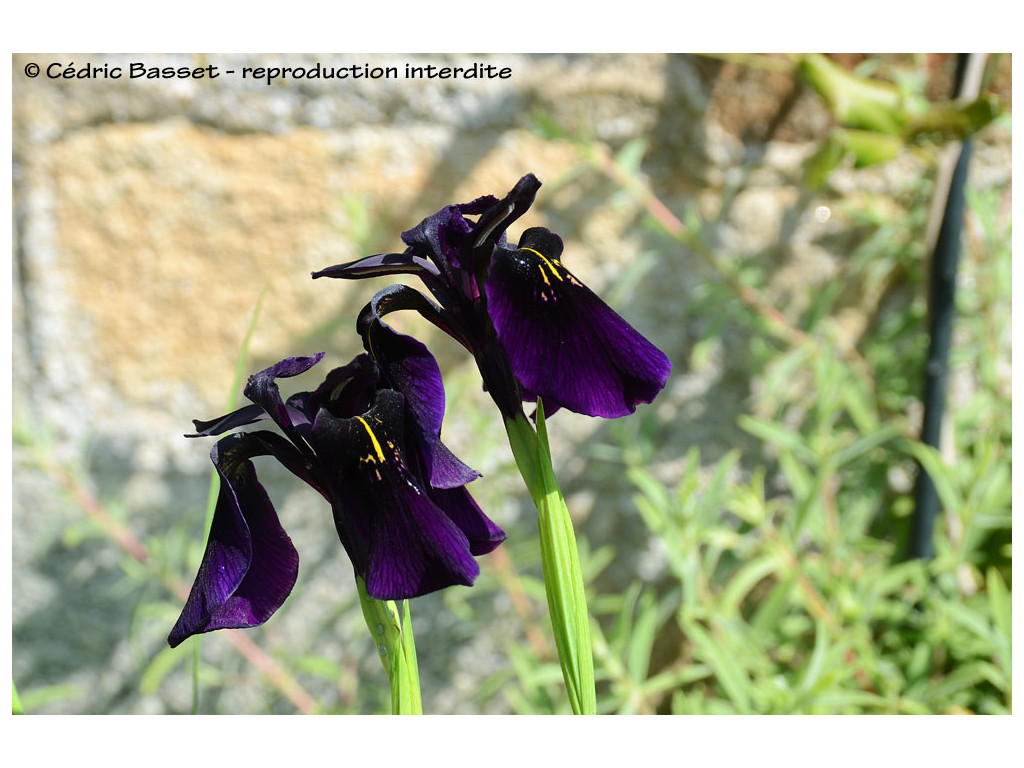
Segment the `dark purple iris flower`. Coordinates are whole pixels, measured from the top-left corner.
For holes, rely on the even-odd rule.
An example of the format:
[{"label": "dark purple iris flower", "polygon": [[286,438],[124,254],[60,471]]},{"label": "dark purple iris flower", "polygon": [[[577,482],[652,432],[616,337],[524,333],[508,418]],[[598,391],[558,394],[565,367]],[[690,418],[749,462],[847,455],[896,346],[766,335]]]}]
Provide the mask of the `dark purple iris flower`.
[{"label": "dark purple iris flower", "polygon": [[283,432],[261,430],[230,434],[215,444],[210,456],[222,482],[207,547],[189,598],[167,641],[173,648],[193,634],[224,628],[251,627],[265,622],[289,596],[297,577],[298,556],[256,474],[251,458],[270,455],[320,493],[331,505],[338,534],[370,596],[382,600],[412,598],[455,584],[471,585],[480,571],[474,556],[490,552],[506,537],[503,531],[484,515],[464,486],[479,475],[452,455],[439,439],[444,400],[440,371],[426,347],[410,337],[392,332],[378,342],[386,346],[388,365],[380,366],[363,353],[346,366],[331,371],[317,389],[282,399],[275,379],[301,374],[319,362],[324,355],[288,358],[251,377],[244,393],[252,404],[211,422],[194,421],[198,436],[216,435],[268,418]]},{"label": "dark purple iris flower", "polygon": [[522,412],[522,403],[542,398],[548,415],[560,407],[591,416],[616,417],[632,413],[638,404],[651,402],[665,385],[672,366],[667,357],[581,282],[559,261],[564,245],[558,235],[540,226],[525,230],[517,245],[508,243],[505,230],[528,210],[541,184],[535,176],[527,174],[502,201],[487,195],[469,203],[447,206],[401,236],[407,247],[403,253],[379,254],[312,273],[314,277],[357,279],[404,273],[418,275],[438,303],[405,285],[390,286],[376,295],[360,316],[359,328],[366,345],[372,328],[383,326],[382,316],[396,309],[414,309],[465,346],[476,358],[485,385],[507,420]]}]

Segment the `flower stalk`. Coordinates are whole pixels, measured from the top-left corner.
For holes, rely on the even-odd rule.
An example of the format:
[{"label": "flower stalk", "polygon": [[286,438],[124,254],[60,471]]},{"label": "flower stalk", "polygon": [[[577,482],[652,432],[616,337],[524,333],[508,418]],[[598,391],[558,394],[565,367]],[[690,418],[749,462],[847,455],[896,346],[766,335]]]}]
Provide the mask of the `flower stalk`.
[{"label": "flower stalk", "polygon": [[[172,648],[196,633],[261,625],[283,604],[296,582],[299,559],[251,460],[270,455],[330,503],[338,537],[353,563],[363,615],[389,678],[393,714],[422,714],[418,670],[407,599],[458,584],[471,586],[480,570],[475,559],[499,547],[506,534],[485,515],[464,487],[480,475],[452,454],[440,440],[445,404],[443,382],[437,362],[422,343],[393,329],[382,318],[395,310],[413,310],[460,342],[475,357],[484,385],[502,414],[515,459],[538,510],[545,588],[556,645],[571,707],[576,714],[597,713],[589,614],[573,525],[552,467],[542,398],[552,414],[560,409],[602,418],[621,418],[662,391],[671,371],[670,359],[572,274],[561,261],[562,237],[543,227],[526,228],[516,245],[508,240],[505,230],[529,209],[542,182],[527,173],[501,201],[488,194],[468,203],[447,206],[402,235],[405,252],[378,254],[313,272],[313,278],[362,279],[402,273],[419,276],[432,297],[398,283],[375,293],[355,322],[365,350],[347,365],[331,370],[318,388],[283,398],[275,380],[305,373],[325,356],[288,357],[252,376],[243,391],[250,404],[210,421],[195,420],[193,437],[222,436],[209,453],[220,479],[204,557],[181,615],[167,638]],[[233,431],[268,419],[278,430]],[[523,403],[536,403],[536,430],[523,412]]]},{"label": "flower stalk", "polygon": [[395,601],[384,601],[371,598],[367,592],[365,581],[358,576],[356,582],[363,615],[383,666],[389,679],[393,715],[422,715],[422,708],[417,659],[408,600],[402,600],[401,612]]},{"label": "flower stalk", "polygon": [[596,702],[593,657],[589,618],[584,585],[572,521],[552,467],[542,402],[537,400],[536,432],[522,413],[505,422],[511,448],[517,464],[537,508],[544,582],[549,611],[560,664],[572,710],[576,714],[596,714]]}]

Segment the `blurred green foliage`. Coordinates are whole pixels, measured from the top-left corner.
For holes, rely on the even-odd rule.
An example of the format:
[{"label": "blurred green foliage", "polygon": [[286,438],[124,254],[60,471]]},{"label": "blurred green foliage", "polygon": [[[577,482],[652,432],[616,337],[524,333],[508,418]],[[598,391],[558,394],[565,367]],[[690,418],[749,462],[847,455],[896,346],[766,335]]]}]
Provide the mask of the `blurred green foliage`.
[{"label": "blurred green foliage", "polygon": [[823,99],[839,125],[828,134],[819,151],[808,161],[808,185],[814,189],[824,184],[828,174],[847,156],[852,157],[855,167],[865,167],[892,160],[908,147],[939,144],[967,138],[997,118],[1002,113],[1002,105],[996,98],[985,94],[961,104],[951,101],[932,102],[924,96],[925,80],[905,75],[895,84],[846,70],[823,55],[812,53],[796,56],[796,69],[801,79]]},{"label": "blurred green foliage", "polygon": [[[590,598],[593,611],[600,711],[611,713],[1007,713],[1011,712],[1011,415],[1009,359],[1011,237],[1004,189],[968,190],[970,210],[958,302],[957,335],[952,359],[948,446],[941,454],[915,440],[914,404],[920,393],[927,340],[924,235],[932,185],[928,178],[897,216],[853,203],[842,212],[865,233],[836,276],[800,317],[782,318],[764,298],[767,276],[713,252],[702,233],[708,225],[692,212],[681,221],[665,211],[645,185],[636,147],[628,145],[615,155],[592,143],[584,148],[594,167],[635,195],[669,243],[681,244],[702,256],[714,276],[694,312],[705,313],[712,334],[695,343],[690,363],[697,370],[720,329],[739,323],[747,325],[756,392],[739,422],[765,449],[738,481],[741,454],[736,450],[709,464],[692,448],[676,483],[666,483],[647,467],[660,452],[655,429],[611,429],[621,442],[589,450],[625,471],[635,488],[636,511],[667,560],[668,574],[655,585],[636,581],[622,594],[602,594],[595,577],[614,552],[592,552]],[[933,562],[904,560],[912,506],[909,479],[920,464],[934,477],[945,511]],[[520,691],[510,700],[518,712],[560,711],[555,671],[518,647],[513,653]],[[871,320],[853,348],[840,342],[845,293],[876,298]],[[671,652],[654,652],[658,639],[669,638]],[[557,137],[553,125],[540,120],[539,130]]]}]

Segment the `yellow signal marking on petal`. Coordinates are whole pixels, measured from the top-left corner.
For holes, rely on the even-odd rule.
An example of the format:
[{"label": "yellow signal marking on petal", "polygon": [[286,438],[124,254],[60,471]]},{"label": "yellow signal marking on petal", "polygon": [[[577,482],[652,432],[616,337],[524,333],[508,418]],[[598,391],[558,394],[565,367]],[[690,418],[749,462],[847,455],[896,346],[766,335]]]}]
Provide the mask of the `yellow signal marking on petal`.
[{"label": "yellow signal marking on petal", "polygon": [[379,461],[384,462],[385,457],[381,447],[376,437],[367,422],[361,417],[357,416],[358,421],[364,426],[374,446]]},{"label": "yellow signal marking on petal", "polygon": [[[555,264],[558,264],[557,258],[554,263],[537,250],[526,247],[520,248],[535,254],[537,256],[543,261],[556,279],[561,280],[565,279],[557,271]],[[550,284],[544,272],[543,267],[539,265],[540,272],[546,283]]]},{"label": "yellow signal marking on petal", "polygon": [[[366,342],[368,347],[368,351],[371,357],[375,360],[377,359],[375,352],[373,348],[372,339],[372,333],[373,323],[371,323],[366,332]],[[373,322],[378,322],[378,320],[374,320]]]}]

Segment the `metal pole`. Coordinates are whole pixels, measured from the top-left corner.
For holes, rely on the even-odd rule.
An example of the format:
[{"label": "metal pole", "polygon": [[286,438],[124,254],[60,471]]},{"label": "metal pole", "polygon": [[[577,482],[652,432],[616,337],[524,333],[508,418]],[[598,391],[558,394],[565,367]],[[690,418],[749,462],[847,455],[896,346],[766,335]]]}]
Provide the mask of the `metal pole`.
[{"label": "metal pole", "polygon": [[[965,186],[972,145],[971,138],[962,141],[952,176],[931,264],[929,292],[929,347],[926,365],[923,397],[924,413],[920,439],[924,444],[939,448],[945,406],[949,355],[955,311],[955,288],[965,207]],[[934,555],[934,527],[939,508],[939,501],[933,481],[920,465],[915,488],[915,507],[912,519],[909,553],[910,558],[931,559]],[[977,90],[978,77],[969,77],[968,71],[978,72],[977,57],[960,53],[958,60],[956,92],[958,100],[963,99],[970,90]]]}]

